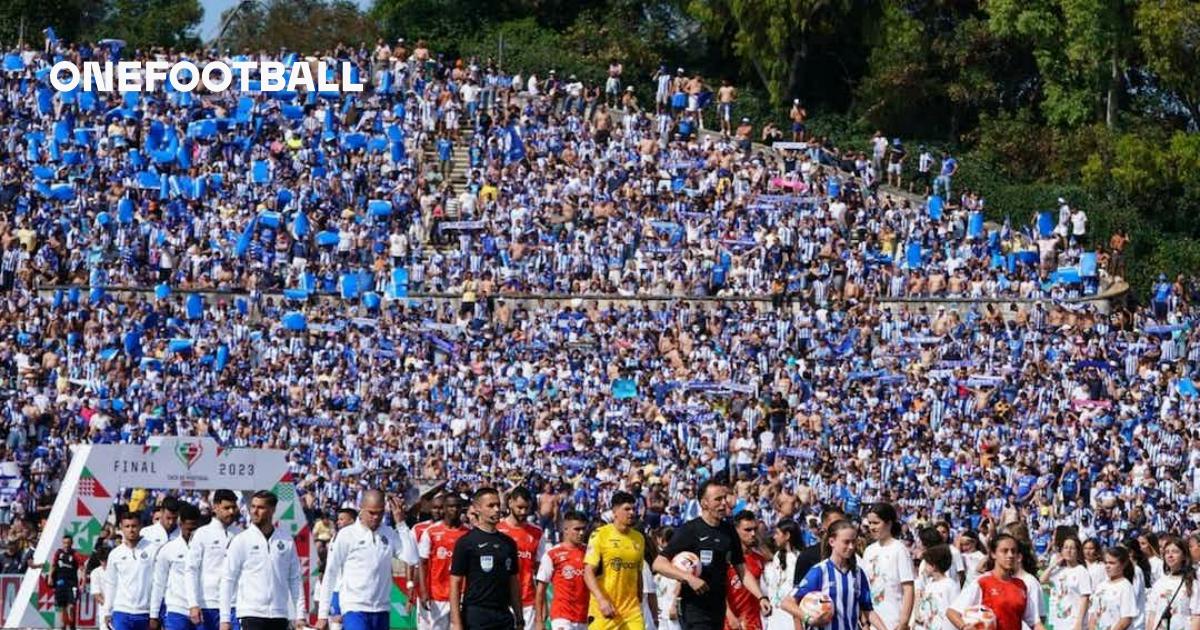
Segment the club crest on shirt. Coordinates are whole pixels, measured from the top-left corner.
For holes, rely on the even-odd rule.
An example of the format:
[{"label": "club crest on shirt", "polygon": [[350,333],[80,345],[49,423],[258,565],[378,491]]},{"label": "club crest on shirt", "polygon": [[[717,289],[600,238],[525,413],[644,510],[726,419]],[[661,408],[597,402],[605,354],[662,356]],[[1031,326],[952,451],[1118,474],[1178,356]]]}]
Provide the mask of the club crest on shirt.
[{"label": "club crest on shirt", "polygon": [[702,565],[707,566],[711,564],[713,560],[713,550],[701,550],[700,554],[700,558]]},{"label": "club crest on shirt", "polygon": [[285,547],[285,545],[283,541],[278,541],[277,544],[277,548],[279,551],[283,551]]},{"label": "club crest on shirt", "polygon": [[482,571],[489,573],[493,570],[494,566],[494,557],[490,555],[480,556],[480,566]]}]

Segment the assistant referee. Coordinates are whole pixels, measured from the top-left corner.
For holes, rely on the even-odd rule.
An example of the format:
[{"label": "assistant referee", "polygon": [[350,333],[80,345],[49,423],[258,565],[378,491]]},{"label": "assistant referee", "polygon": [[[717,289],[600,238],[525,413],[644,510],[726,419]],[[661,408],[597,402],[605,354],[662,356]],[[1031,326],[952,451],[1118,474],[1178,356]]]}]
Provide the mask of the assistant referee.
[{"label": "assistant referee", "polygon": [[501,503],[498,491],[493,488],[481,488],[474,493],[472,501],[475,514],[474,527],[456,541],[452,556],[449,601],[452,630],[510,630],[524,627],[518,567],[518,552],[516,542],[496,529],[501,517]]}]

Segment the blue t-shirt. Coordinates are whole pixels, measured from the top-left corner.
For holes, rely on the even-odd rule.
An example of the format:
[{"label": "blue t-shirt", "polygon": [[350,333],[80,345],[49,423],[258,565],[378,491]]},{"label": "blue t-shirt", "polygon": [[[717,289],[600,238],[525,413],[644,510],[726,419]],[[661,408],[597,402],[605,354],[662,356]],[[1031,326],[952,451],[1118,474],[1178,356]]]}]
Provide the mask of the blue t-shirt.
[{"label": "blue t-shirt", "polygon": [[451,158],[453,146],[451,140],[442,137],[436,144],[439,160],[444,161],[449,161]]}]

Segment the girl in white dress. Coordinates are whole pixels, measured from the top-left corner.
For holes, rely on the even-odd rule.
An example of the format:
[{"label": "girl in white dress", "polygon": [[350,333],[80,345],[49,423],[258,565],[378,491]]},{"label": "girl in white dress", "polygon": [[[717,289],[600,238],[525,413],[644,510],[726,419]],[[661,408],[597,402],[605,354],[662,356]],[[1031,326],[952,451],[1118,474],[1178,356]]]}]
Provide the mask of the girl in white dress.
[{"label": "girl in white dress", "polygon": [[[1162,560],[1164,565],[1164,576],[1153,583],[1146,604],[1146,630],[1186,630],[1190,627],[1192,616],[1200,614],[1200,608],[1194,581],[1194,574],[1186,543],[1180,537],[1168,536],[1161,541]],[[1170,621],[1164,619],[1164,614],[1170,605]]]},{"label": "girl in white dress", "polygon": [[885,503],[876,503],[867,510],[866,523],[875,541],[867,547],[863,555],[863,566],[871,586],[872,602],[876,611],[890,630],[908,630],[908,621],[911,617],[914,601],[914,580],[913,563],[908,550],[902,542],[896,538],[900,532],[897,512],[892,505]]},{"label": "girl in white dress", "polygon": [[1098,587],[1091,601],[1088,630],[1129,630],[1139,613],[1132,580],[1135,576],[1133,564],[1127,549],[1117,546],[1106,551],[1105,562],[1106,574],[1109,579]]},{"label": "girl in white dress", "polygon": [[766,630],[795,630],[795,618],[781,608],[782,601],[795,589],[795,569],[799,553],[798,550],[802,543],[802,534],[799,524],[790,518],[785,518],[776,525],[772,533],[773,542],[777,551],[773,555],[770,562],[764,569],[762,586],[764,595],[769,598],[773,611],[767,621]]},{"label": "girl in white dress", "polygon": [[1076,536],[1067,536],[1063,541],[1057,558],[1045,572],[1042,579],[1050,586],[1049,605],[1049,619],[1051,627],[1055,630],[1083,630],[1089,604],[1089,598],[1093,591],[1092,579],[1082,561],[1082,545]]}]

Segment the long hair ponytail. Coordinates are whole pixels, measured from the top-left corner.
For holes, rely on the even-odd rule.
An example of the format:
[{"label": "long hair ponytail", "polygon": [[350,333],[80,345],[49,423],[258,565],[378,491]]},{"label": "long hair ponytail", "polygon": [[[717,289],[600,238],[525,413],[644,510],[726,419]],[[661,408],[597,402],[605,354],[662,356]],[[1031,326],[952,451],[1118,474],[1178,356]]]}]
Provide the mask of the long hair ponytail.
[{"label": "long hair ponytail", "polygon": [[1021,545],[1017,538],[1006,532],[1000,532],[989,543],[988,554],[980,569],[983,574],[992,571],[995,567],[995,555],[999,548],[1000,543],[1006,540],[1011,541],[1020,553]]},{"label": "long hair ponytail", "polygon": [[[1135,538],[1127,540],[1123,546],[1128,552],[1132,563],[1138,567],[1142,572],[1143,584],[1147,588],[1151,586],[1152,570],[1147,556],[1143,553],[1137,540]],[[1131,583],[1134,578],[1130,577]]]},{"label": "long hair ponytail", "polygon": [[801,530],[799,524],[794,520],[790,518],[785,518],[778,522],[775,527],[786,535],[787,541],[784,546],[777,550],[776,555],[780,563],[781,568],[785,571],[788,569],[787,562],[787,555],[789,548],[793,551],[798,550],[798,545],[801,540]]},{"label": "long hair ponytail", "polygon": [[900,538],[902,531],[897,512],[894,506],[889,503],[881,502],[871,505],[866,514],[873,514],[882,521],[889,523],[889,530],[892,538]]},{"label": "long hair ponytail", "polygon": [[[821,541],[821,555],[822,559],[830,559],[832,549],[831,542],[839,532],[847,529],[854,530],[857,536],[857,529],[854,524],[847,520],[838,520],[831,524],[827,529]],[[852,570],[856,568],[857,555],[851,555],[848,561],[848,565]]]}]

